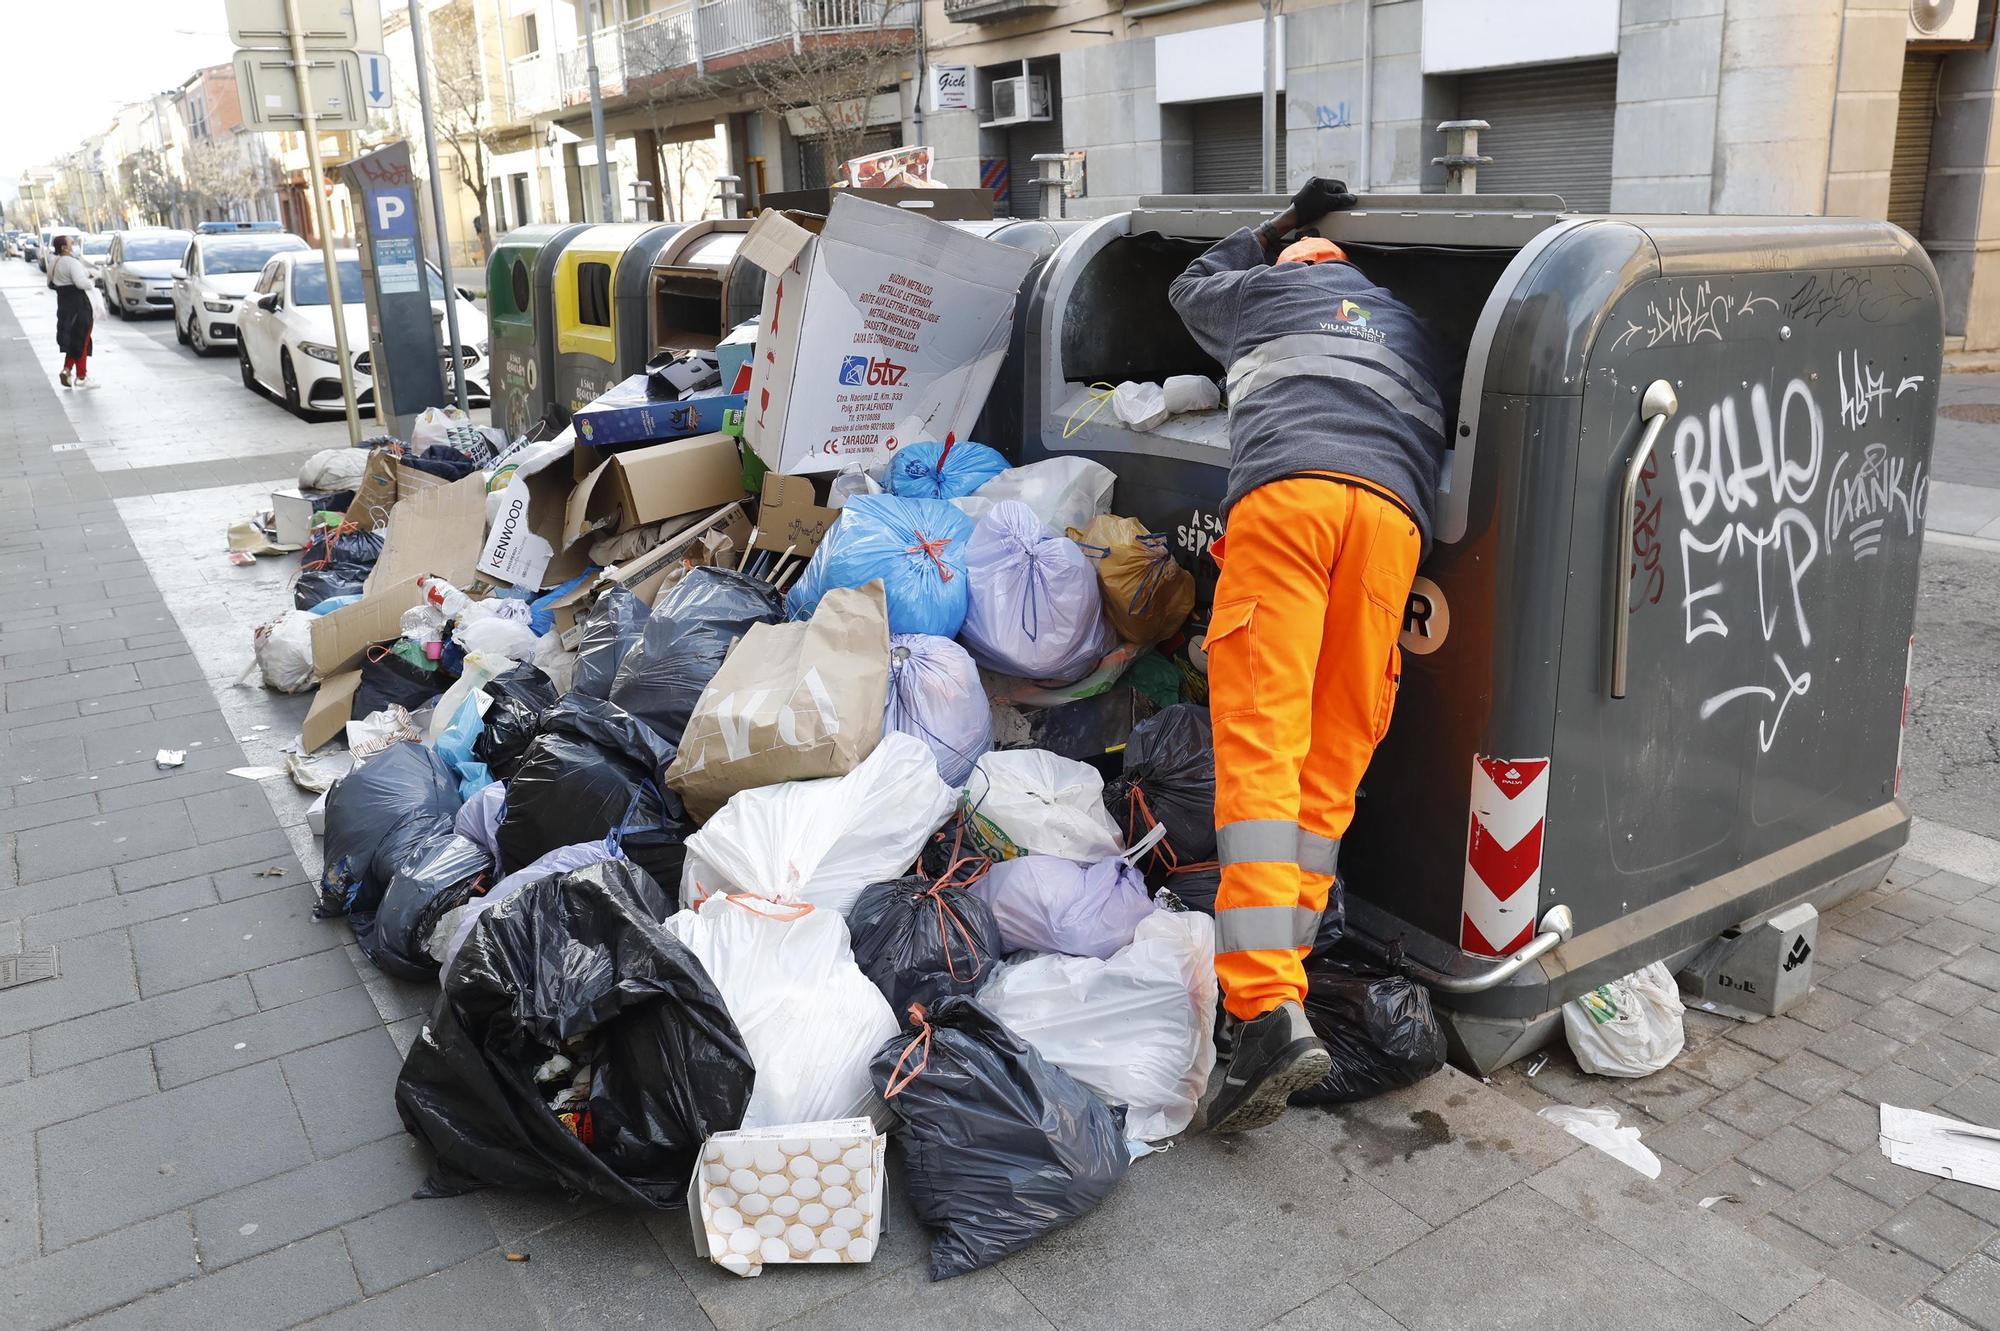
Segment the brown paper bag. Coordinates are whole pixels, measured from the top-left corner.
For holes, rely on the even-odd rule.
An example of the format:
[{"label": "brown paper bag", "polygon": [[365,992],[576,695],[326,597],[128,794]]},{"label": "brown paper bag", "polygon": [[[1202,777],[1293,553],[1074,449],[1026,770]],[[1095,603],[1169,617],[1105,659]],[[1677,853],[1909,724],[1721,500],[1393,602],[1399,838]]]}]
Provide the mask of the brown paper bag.
[{"label": "brown paper bag", "polygon": [[888,619],[883,585],[878,581],[857,589],[828,591],[808,622],[755,625],[733,646],[698,701],[665,779],[697,819],[706,820],[738,791],[790,781],[845,775],[872,752],[881,738],[888,684]]},{"label": "brown paper bag", "polygon": [[1099,515],[1082,532],[1072,527],[1067,533],[1093,559],[1098,573],[1106,617],[1123,640],[1146,646],[1167,639],[1181,627],[1194,607],[1196,591],[1193,575],[1174,559],[1164,534],[1150,532],[1138,519]]}]

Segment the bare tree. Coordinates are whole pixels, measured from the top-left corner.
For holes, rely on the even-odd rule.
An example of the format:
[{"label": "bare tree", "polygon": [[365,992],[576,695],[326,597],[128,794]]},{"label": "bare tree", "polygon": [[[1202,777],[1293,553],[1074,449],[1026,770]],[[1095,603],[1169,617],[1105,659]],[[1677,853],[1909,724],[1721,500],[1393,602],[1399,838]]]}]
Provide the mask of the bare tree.
[{"label": "bare tree", "polygon": [[490,222],[487,216],[489,161],[495,134],[480,35],[472,5],[464,0],[457,0],[430,12],[428,42],[438,131],[455,161],[462,184],[475,195],[475,228],[483,253],[490,253]]},{"label": "bare tree", "polygon": [[[713,139],[661,142],[659,149],[662,166],[662,178],[666,221],[694,220],[689,207],[688,192],[692,181],[713,174],[716,165]],[[693,212],[703,211],[703,200],[697,198]]]},{"label": "bare tree", "polygon": [[772,111],[805,110],[824,130],[819,144],[826,178],[832,184],[841,163],[861,154],[869,127],[868,105],[879,92],[898,83],[903,68],[916,54],[914,0],[761,0],[759,8],[770,43],[742,65],[743,73]]},{"label": "bare tree", "polygon": [[140,216],[156,224],[167,224],[185,192],[185,186],[168,168],[160,153],[153,148],[142,148],[126,157],[120,164],[119,174],[125,196]]},{"label": "bare tree", "polygon": [[234,140],[206,139],[192,144],[182,155],[189,196],[195,207],[219,220],[227,220],[237,206],[251,204],[261,191],[257,167]]}]

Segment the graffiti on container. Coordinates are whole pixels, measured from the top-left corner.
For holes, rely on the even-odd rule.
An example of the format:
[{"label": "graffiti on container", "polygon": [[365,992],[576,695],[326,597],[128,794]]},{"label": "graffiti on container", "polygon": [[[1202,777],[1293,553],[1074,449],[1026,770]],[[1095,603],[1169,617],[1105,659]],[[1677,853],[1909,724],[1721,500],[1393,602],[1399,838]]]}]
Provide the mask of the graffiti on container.
[{"label": "graffiti on container", "polygon": [[1829,318],[1853,315],[1872,324],[1926,297],[1924,292],[1909,289],[1907,269],[1890,269],[1867,273],[1807,274],[1785,304],[1787,317],[1820,326]]},{"label": "graffiti on container", "polygon": [[1714,289],[1706,279],[1691,287],[1681,286],[1663,302],[1649,299],[1644,323],[1627,319],[1627,326],[1611,344],[1614,351],[1643,339],[1644,348],[1692,344],[1703,339],[1723,340],[1725,327],[1766,309],[1777,311],[1780,303],[1771,297],[1752,295],[1738,298]]},{"label": "graffiti on container", "polygon": [[1645,577],[1640,589],[1640,602],[1628,605],[1628,614],[1636,613],[1640,604],[1658,604],[1665,590],[1665,573],[1662,562],[1664,549],[1659,538],[1659,526],[1662,513],[1662,498],[1656,495],[1654,483],[1659,474],[1657,454],[1649,456],[1641,475],[1639,492],[1635,498],[1632,520],[1634,532],[1634,560],[1628,576],[1636,581],[1643,571]]},{"label": "graffiti on container", "polygon": [[1222,514],[1215,512],[1205,512],[1197,509],[1188,514],[1186,520],[1176,526],[1175,546],[1197,561],[1222,537],[1224,529]]},{"label": "graffiti on container", "polygon": [[1347,102],[1343,101],[1334,106],[1318,104],[1315,109],[1315,128],[1320,129],[1336,129],[1352,127],[1353,123]]},{"label": "graffiti on container", "polygon": [[1877,555],[1885,537],[1898,529],[1906,536],[1914,536],[1923,521],[1927,499],[1928,479],[1922,462],[1912,468],[1907,458],[1891,455],[1886,444],[1870,443],[1863,448],[1858,459],[1853,453],[1843,453],[1831,469],[1824,508],[1824,533],[1829,549],[1846,540],[1856,561]]},{"label": "graffiti on container", "polygon": [[1865,363],[1857,350],[1850,358],[1846,353],[1836,353],[1836,377],[1839,385],[1841,420],[1849,430],[1859,430],[1884,413],[1889,397],[1885,377],[1874,369],[1872,361]]}]

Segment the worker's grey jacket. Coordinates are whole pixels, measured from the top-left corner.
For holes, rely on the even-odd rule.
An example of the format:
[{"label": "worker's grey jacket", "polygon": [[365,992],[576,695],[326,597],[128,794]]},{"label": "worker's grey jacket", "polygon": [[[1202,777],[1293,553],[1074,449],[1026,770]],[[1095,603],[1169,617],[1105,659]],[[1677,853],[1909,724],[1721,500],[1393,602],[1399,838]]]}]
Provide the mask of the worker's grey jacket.
[{"label": "worker's grey jacket", "polygon": [[1228,369],[1232,474],[1223,510],[1260,484],[1309,472],[1340,472],[1380,487],[1408,508],[1419,524],[1427,552],[1431,534],[1431,510],[1446,446],[1445,361],[1435,338],[1414,312],[1348,262],[1272,266],[1256,233],[1243,228],[1206,250],[1172,284],[1170,301],[1197,342]]}]

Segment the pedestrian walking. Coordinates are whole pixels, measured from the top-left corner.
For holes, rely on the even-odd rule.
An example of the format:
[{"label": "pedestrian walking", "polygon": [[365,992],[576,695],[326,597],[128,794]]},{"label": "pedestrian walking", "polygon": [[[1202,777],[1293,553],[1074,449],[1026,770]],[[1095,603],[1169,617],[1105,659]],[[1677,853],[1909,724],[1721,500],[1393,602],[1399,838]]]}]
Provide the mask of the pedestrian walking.
[{"label": "pedestrian walking", "polygon": [[91,389],[97,386],[87,377],[87,360],[92,347],[94,308],[89,294],[94,284],[89,268],[72,253],[74,236],[61,235],[54,238],[53,247],[56,257],[50,268],[49,285],[57,294],[57,341],[65,359],[59,379],[66,388]]},{"label": "pedestrian walking", "polygon": [[1291,1093],[1321,1079],[1332,1062],[1303,1013],[1306,958],[1333,888],[1339,842],[1354,816],[1357,786],[1389,724],[1399,681],[1398,637],[1414,573],[1430,534],[1430,509],[1445,451],[1444,355],[1427,326],[1387,290],[1372,283],[1335,243],[1313,235],[1283,246],[1286,235],[1356,201],[1342,182],[1313,178],[1277,218],[1226,237],[1199,256],[1171,286],[1171,303],[1199,344],[1228,369],[1231,457],[1225,538],[1212,547],[1222,567],[1206,642],[1217,778],[1215,807],[1221,880],[1216,900],[1216,969],[1227,1011],[1238,1022],[1230,1061],[1206,1111],[1211,1131],[1232,1132],[1263,1126],[1281,1116]]}]

